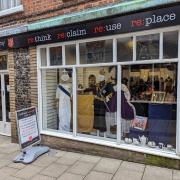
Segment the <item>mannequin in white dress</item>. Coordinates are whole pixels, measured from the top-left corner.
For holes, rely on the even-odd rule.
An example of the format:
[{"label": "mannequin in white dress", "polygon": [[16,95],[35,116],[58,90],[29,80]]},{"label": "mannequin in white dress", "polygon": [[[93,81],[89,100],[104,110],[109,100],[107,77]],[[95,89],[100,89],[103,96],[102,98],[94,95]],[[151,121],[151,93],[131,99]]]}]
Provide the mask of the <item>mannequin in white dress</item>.
[{"label": "mannequin in white dress", "polygon": [[59,130],[62,131],[70,132],[71,113],[71,102],[72,90],[72,86],[70,82],[69,81],[70,78],[67,71],[65,69],[61,77],[61,84],[60,82],[57,86],[56,93],[56,99],[58,100],[59,122]]}]

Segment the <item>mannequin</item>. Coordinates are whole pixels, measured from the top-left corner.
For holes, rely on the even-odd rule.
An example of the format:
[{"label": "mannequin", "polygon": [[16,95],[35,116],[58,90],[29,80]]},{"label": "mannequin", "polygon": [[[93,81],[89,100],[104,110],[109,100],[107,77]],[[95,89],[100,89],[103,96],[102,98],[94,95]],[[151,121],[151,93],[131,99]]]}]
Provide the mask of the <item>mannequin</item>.
[{"label": "mannequin", "polygon": [[99,73],[98,80],[97,89],[96,94],[94,100],[94,128],[99,131],[96,132],[105,132],[106,130],[105,113],[106,109],[105,94],[105,85],[106,87],[105,78],[105,73],[104,69],[101,69]]},{"label": "mannequin", "polygon": [[105,88],[107,92],[106,95],[106,101],[108,108],[106,108],[106,117],[105,115],[106,123],[106,129],[107,127],[106,135],[108,136],[112,135],[111,131],[110,130],[111,126],[113,126],[117,125],[117,96],[116,73],[116,67],[109,67],[109,79],[107,85],[106,83],[106,88]]},{"label": "mannequin", "polygon": [[65,70],[64,69],[61,78],[61,84],[60,82],[57,86],[56,93],[56,98],[58,101],[59,123],[59,130],[62,131],[66,131],[70,132],[71,113],[71,102],[72,90],[72,86],[69,80],[70,80],[70,78],[68,72]]}]

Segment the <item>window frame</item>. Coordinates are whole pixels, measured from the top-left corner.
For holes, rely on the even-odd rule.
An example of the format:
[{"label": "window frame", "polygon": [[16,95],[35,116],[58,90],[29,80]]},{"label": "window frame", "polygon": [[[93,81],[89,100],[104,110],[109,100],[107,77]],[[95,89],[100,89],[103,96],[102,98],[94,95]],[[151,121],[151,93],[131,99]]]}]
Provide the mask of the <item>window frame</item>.
[{"label": "window frame", "polygon": [[[6,16],[9,15],[20,12],[23,12],[24,10],[21,0],[19,4],[19,5],[15,5],[12,7],[5,9],[0,10],[0,17]],[[13,2],[9,1],[10,4]],[[17,2],[15,3],[17,4]]]},{"label": "window frame", "polygon": [[[177,102],[176,125],[176,152],[168,152],[161,150],[152,149],[145,147],[138,147],[133,145],[121,144],[121,129],[120,116],[121,112],[120,111],[121,107],[120,103],[121,77],[121,71],[122,65],[145,64],[154,64],[175,62],[177,63],[178,71],[177,70],[178,76],[177,82],[180,82],[180,39],[180,26],[173,26],[175,27],[161,28],[152,30],[122,34],[104,37],[100,37],[96,38],[65,42],[58,43],[46,45],[37,46],[37,61],[38,67],[37,65],[38,75],[38,104],[40,124],[40,133],[43,134],[59,137],[67,139],[73,139],[73,140],[102,145],[119,148],[121,149],[133,151],[155,155],[176,159],[180,159],[180,113],[178,114],[180,111],[180,83],[177,83]],[[118,97],[117,106],[119,110],[117,113],[117,129],[117,137],[116,141],[106,141],[106,139],[98,139],[93,137],[85,136],[79,136],[77,132],[77,95],[76,91],[77,81],[77,76],[76,72],[77,68],[84,67],[92,67],[109,66],[113,66],[111,65],[117,66],[118,72],[117,71],[118,76],[117,91],[118,92],[117,97]],[[73,88],[73,108],[74,112],[73,117],[73,135],[65,134],[58,132],[53,132],[47,131],[42,129],[42,113],[41,80],[41,69],[47,69],[70,68],[70,66],[73,70],[74,81]],[[107,40],[112,38],[113,42],[112,44],[113,52],[113,61],[109,63],[84,64],[80,64],[80,57],[79,44],[85,42],[91,42],[101,40]],[[62,46],[69,45],[72,44],[76,44],[76,65],[68,65],[56,66],[51,66],[47,65],[46,67],[41,67],[40,63],[41,61],[39,51],[40,53],[40,48],[47,48],[57,46]],[[159,58],[151,60],[136,60],[136,36],[146,35],[151,34],[157,34],[160,33],[159,48]],[[178,57],[170,59],[163,59],[163,33],[172,31],[178,31]],[[117,62],[117,39],[125,37],[133,37],[133,60],[124,62]],[[65,58],[65,54],[62,56]],[[63,62],[65,62],[64,58]]]}]

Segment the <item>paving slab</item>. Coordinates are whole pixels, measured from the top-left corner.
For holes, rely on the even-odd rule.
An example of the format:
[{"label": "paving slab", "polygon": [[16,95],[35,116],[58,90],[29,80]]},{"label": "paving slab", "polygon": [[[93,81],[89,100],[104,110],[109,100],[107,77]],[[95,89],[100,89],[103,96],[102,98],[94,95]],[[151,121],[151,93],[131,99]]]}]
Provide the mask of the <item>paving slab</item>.
[{"label": "paving slab", "polygon": [[69,173],[65,173],[61,175],[57,180],[83,180],[84,178],[84,176],[76,174]]},{"label": "paving slab", "polygon": [[48,154],[50,156],[57,157],[61,157],[66,154],[66,151],[57,150],[53,149],[52,148]]},{"label": "paving slab", "polygon": [[24,179],[29,179],[38,174],[42,169],[42,167],[40,167],[32,165],[27,165],[26,167],[20,170],[16,173],[13,175],[16,177]]},{"label": "paving slab", "polygon": [[65,172],[68,168],[69,167],[58,163],[54,163],[44,169],[40,174],[48,176],[57,178],[58,177],[62,174],[64,173],[62,172]]},{"label": "paving slab", "polygon": [[[143,173],[141,172],[136,171],[132,171],[125,169],[119,169],[116,173],[113,178],[113,180],[141,180],[143,175]],[[154,180],[153,178],[152,180]]]},{"label": "paving slab", "polygon": [[94,166],[94,163],[90,163],[78,161],[68,170],[68,172],[81,175],[87,175]]},{"label": "paving slab", "polygon": [[83,156],[83,154],[68,152],[66,152],[63,156],[58,159],[57,162],[58,163],[65,165],[72,165],[79,159]]},{"label": "paving slab", "polygon": [[145,180],[153,177],[155,180],[157,179],[172,180],[173,176],[173,171],[170,169],[164,168],[153,166],[146,166],[143,177],[143,180]]},{"label": "paving slab", "polygon": [[11,163],[13,162],[7,159],[0,159],[0,168],[4,167],[10,164]]},{"label": "paving slab", "polygon": [[39,157],[37,157],[39,158],[32,163],[32,164],[38,166],[42,167],[46,167],[51,164],[58,159],[56,158],[58,157],[54,157],[47,155],[49,154],[45,154],[43,155]]},{"label": "paving slab", "polygon": [[120,165],[122,161],[120,160],[113,159],[107,158],[102,158],[94,168],[93,170],[102,172],[114,174],[116,172]]},{"label": "paving slab", "polygon": [[[85,180],[111,180],[113,175],[111,174],[100,172],[93,171],[89,173],[84,179]],[[126,180],[125,178],[124,180]]]},{"label": "paving slab", "polygon": [[173,180],[180,180],[180,170],[173,170]]},{"label": "paving slab", "polygon": [[18,170],[22,169],[27,166],[27,165],[20,163],[15,163],[13,162],[9,164],[8,167],[15,168],[16,169],[20,169]]},{"label": "paving slab", "polygon": [[123,161],[120,167],[120,169],[126,169],[132,171],[144,172],[145,166],[146,165],[132,162]]},{"label": "paving slab", "polygon": [[33,180],[53,180],[57,179],[52,177],[41,175],[37,174],[39,175],[37,175],[30,179]]},{"label": "paving slab", "polygon": [[[21,180],[23,179],[11,176],[7,176],[3,179],[1,176],[0,179],[1,180]],[[1,179],[1,178],[2,178],[2,179]]]},{"label": "paving slab", "polygon": [[91,163],[98,163],[101,159],[101,157],[90,155],[84,155],[78,160],[81,161]]}]

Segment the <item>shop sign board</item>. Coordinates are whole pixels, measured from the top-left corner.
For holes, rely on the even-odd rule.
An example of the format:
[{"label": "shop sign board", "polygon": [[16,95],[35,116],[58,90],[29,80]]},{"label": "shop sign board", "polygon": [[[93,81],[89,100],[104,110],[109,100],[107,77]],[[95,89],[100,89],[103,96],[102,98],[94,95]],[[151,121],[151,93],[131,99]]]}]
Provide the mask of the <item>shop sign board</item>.
[{"label": "shop sign board", "polygon": [[63,26],[55,27],[50,29],[46,29],[38,31],[30,32],[25,33],[14,36],[10,36],[5,38],[0,38],[0,50],[7,49],[26,47],[39,45],[53,43],[89,38],[104,36],[126,33],[139,31],[152,29],[173,26],[180,25],[180,4],[173,7],[163,8],[145,12],[135,13],[130,15],[107,18],[102,20],[96,20],[91,22],[87,22],[79,23]]},{"label": "shop sign board", "polygon": [[16,114],[17,126],[19,138],[20,147],[23,149],[24,149],[37,143],[40,141],[40,136],[38,126],[37,116],[37,112],[35,107],[31,107],[29,108],[17,111]]}]

